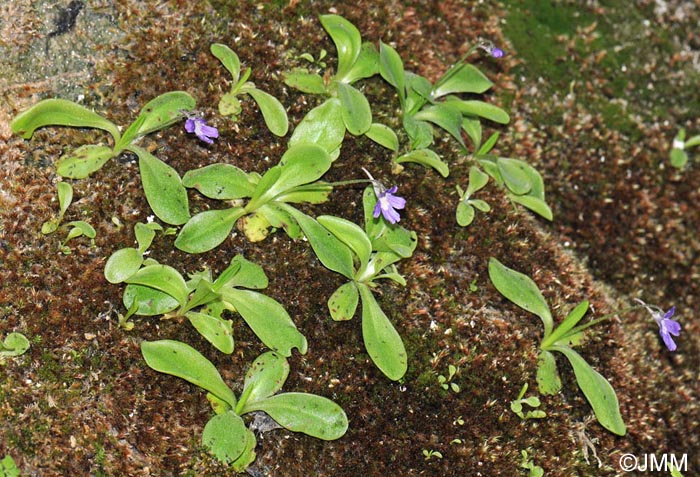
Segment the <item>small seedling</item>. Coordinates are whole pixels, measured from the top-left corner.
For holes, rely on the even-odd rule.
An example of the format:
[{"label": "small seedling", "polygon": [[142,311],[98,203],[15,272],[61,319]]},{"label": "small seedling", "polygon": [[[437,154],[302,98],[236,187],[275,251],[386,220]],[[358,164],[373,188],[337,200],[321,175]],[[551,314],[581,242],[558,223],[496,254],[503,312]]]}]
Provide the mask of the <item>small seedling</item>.
[{"label": "small seedling", "polygon": [[6,357],[12,357],[22,355],[29,349],[30,345],[29,340],[21,333],[14,332],[8,334],[5,338],[3,342],[0,343],[0,363],[2,363],[2,359]]},{"label": "small seedling", "polygon": [[676,168],[681,169],[685,167],[689,159],[689,157],[686,151],[690,148],[700,145],[700,135],[693,136],[686,141],[685,138],[686,134],[685,129],[680,129],[676,137],[674,138],[670,155],[670,161],[672,166]]},{"label": "small seedling", "polygon": [[456,211],[456,220],[459,225],[465,227],[471,224],[474,218],[476,209],[486,213],[490,211],[491,209],[488,203],[482,200],[471,198],[474,193],[486,186],[488,182],[488,175],[473,165],[469,172],[469,183],[465,192],[458,184],[456,187],[459,197],[459,202]]},{"label": "small seedling", "polygon": [[57,187],[57,194],[59,205],[59,215],[43,223],[41,229],[42,234],[48,235],[56,231],[63,219],[65,213],[72,201],[73,197],[73,188],[68,182],[58,182]]},{"label": "small seedling", "polygon": [[84,236],[92,240],[96,235],[96,231],[91,225],[84,221],[72,221],[64,225],[69,229],[66,237],[59,247],[61,253],[68,255],[72,253],[70,248],[66,245],[68,241],[79,237]]},{"label": "small seedling", "polygon": [[534,464],[528,454],[527,450],[521,450],[522,459],[520,467],[529,470],[528,477],[541,477],[545,474],[543,468]]},{"label": "small seedling", "polygon": [[423,449],[423,451],[422,452],[426,461],[434,458],[437,459],[442,459],[443,457],[442,453],[438,451]]},{"label": "small seedling", "polygon": [[288,128],[288,120],[286,112],[281,103],[273,96],[257,88],[253,82],[247,81],[251,74],[251,68],[247,68],[242,77],[239,57],[227,45],[215,43],[210,46],[211,53],[219,59],[232,76],[233,84],[231,90],[222,97],[218,105],[219,111],[223,116],[229,116],[235,122],[242,109],[238,96],[245,94],[249,95],[257,104],[270,131],[277,136],[283,136],[287,134]]},{"label": "small seedling", "polygon": [[452,382],[452,380],[456,374],[457,370],[455,366],[450,364],[448,367],[448,376],[446,377],[443,375],[438,375],[438,381],[443,389],[446,390],[451,389],[453,392],[458,393],[460,392],[460,387],[456,383]]},{"label": "small seedling", "polygon": [[246,374],[242,392],[238,399],[211,362],[190,346],[177,341],[163,340],[141,343],[141,350],[147,364],[156,371],[177,376],[205,390],[215,414],[205,426],[202,437],[202,444],[220,461],[231,464],[234,470],[242,471],[254,461],[256,441],[254,433],[247,428],[241,416],[254,411],[263,411],[282,427],[294,432],[299,432],[324,440],[334,440],[343,436],[348,429],[348,421],[343,409],[327,398],[311,394],[294,392],[278,394],[289,374],[289,365],[284,357],[274,352],[263,353],[253,363]]},{"label": "small seedling", "polygon": [[510,409],[523,420],[530,419],[538,419],[546,417],[546,412],[537,409],[533,410],[528,410],[527,413],[523,413],[523,404],[527,404],[529,407],[536,408],[540,406],[540,401],[537,396],[533,396],[526,398],[523,398],[528,388],[528,384],[525,382],[516,400],[510,402]]}]

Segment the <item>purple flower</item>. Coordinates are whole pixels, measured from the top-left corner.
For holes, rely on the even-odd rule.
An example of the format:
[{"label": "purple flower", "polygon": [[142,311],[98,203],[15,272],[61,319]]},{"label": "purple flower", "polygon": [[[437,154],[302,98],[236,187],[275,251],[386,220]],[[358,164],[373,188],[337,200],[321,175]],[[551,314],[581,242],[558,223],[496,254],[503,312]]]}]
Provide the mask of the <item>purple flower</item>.
[{"label": "purple flower", "polygon": [[377,194],[375,189],[375,193],[377,196],[377,201],[373,213],[374,218],[379,218],[380,213],[389,223],[394,224],[400,221],[400,216],[396,209],[404,209],[406,202],[404,198],[394,195],[397,191],[397,186],[394,186],[389,189],[384,190]]},{"label": "purple flower", "polygon": [[477,47],[485,51],[489,54],[494,58],[500,58],[504,56],[504,51],[493,44],[493,42],[486,40],[484,40],[477,45]]},{"label": "purple flower", "polygon": [[673,336],[679,336],[681,329],[680,324],[676,321],[671,319],[675,312],[675,306],[672,306],[668,311],[664,312],[660,307],[646,304],[642,300],[634,299],[638,302],[643,305],[652,316],[659,326],[659,332],[665,344],[670,351],[675,351],[677,347],[672,337]]},{"label": "purple flower", "polygon": [[217,127],[208,126],[203,118],[195,117],[189,117],[185,123],[185,130],[189,133],[195,133],[199,139],[209,144],[213,143],[212,138],[219,138],[219,133]]},{"label": "purple flower", "polygon": [[406,199],[395,195],[398,188],[396,185],[388,189],[385,188],[382,183],[374,179],[366,169],[362,168],[369,178],[372,184],[377,200],[373,213],[374,218],[378,218],[381,214],[389,223],[394,224],[400,221],[400,216],[396,209],[403,209],[406,204]]}]

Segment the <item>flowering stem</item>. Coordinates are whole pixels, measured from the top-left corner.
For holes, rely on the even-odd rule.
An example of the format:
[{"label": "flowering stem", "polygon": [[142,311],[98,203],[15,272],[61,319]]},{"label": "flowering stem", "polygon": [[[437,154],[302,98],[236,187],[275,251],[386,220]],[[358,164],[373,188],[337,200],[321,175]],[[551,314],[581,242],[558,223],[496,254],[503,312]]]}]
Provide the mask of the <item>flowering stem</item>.
[{"label": "flowering stem", "polygon": [[578,326],[573,328],[562,338],[566,338],[572,336],[585,330],[590,327],[613,317],[614,316],[623,314],[633,310],[644,308],[642,305],[636,305],[614,312],[610,313],[599,318],[591,321],[583,325]]}]

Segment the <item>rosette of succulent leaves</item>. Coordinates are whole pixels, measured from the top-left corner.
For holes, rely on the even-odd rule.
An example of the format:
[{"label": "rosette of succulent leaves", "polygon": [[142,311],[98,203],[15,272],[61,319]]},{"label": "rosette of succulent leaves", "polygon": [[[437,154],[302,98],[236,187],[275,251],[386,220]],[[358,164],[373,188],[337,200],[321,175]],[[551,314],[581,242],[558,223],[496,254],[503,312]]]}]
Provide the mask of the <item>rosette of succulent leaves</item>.
[{"label": "rosette of succulent leaves", "polygon": [[379,279],[389,279],[402,285],[406,283],[404,279],[397,271],[395,263],[412,255],[417,245],[416,233],[394,224],[389,224],[382,218],[373,218],[373,211],[377,200],[372,187],[367,187],[362,195],[365,220],[364,229],[352,222],[335,216],[319,216],[316,220],[288,206],[284,206],[300,226],[321,263],[329,269],[346,277],[349,281],[338,288],[327,301],[331,317],[337,321],[350,320],[354,315],[361,300],[362,331],[365,347],[374,364],[390,379],[399,380],[407,371],[407,356],[402,339],[378,303],[373,293]]},{"label": "rosette of succulent leaves", "polygon": [[235,122],[242,109],[238,96],[245,94],[249,95],[257,104],[270,131],[277,136],[286,136],[288,129],[288,120],[286,112],[282,104],[273,96],[257,88],[254,83],[248,80],[251,74],[251,68],[247,68],[241,77],[241,62],[237,54],[224,44],[215,43],[210,46],[211,53],[219,60],[232,76],[233,84],[230,91],[224,94],[219,101],[218,108],[221,115],[228,116]]},{"label": "rosette of succulent leaves", "polygon": [[324,397],[312,394],[296,392],[278,393],[289,375],[289,365],[284,356],[272,351],[264,353],[255,360],[246,373],[242,392],[238,399],[233,391],[224,381],[214,365],[196,350],[185,343],[169,340],[141,342],[141,350],[147,364],[154,370],[179,377],[207,391],[207,397],[215,413],[205,426],[202,435],[202,444],[220,461],[231,465],[233,471],[242,472],[255,460],[256,437],[253,431],[247,428],[242,416],[252,412],[261,411],[267,414],[280,426],[294,432],[299,432],[324,440],[334,440],[343,436],[348,428],[347,416],[339,405]]},{"label": "rosette of succulent leaves", "polygon": [[562,386],[553,352],[558,352],[565,356],[573,368],[577,384],[590,404],[598,421],[604,428],[617,435],[626,435],[626,427],[620,413],[618,398],[613,388],[607,380],[587,363],[582,356],[571,347],[580,344],[584,337],[583,332],[589,325],[577,325],[588,311],[589,303],[586,299],[572,309],[559,325],[555,328],[551,312],[539,289],[531,278],[504,265],[495,258],[491,258],[488,267],[490,279],[498,291],[509,300],[525,310],[538,316],[542,321],[544,328],[544,335],[540,344],[537,372],[536,376],[539,392],[546,395],[559,394]]},{"label": "rosette of succulent leaves", "polygon": [[162,315],[166,318],[186,318],[197,331],[218,350],[227,354],[233,353],[234,345],[231,320],[222,317],[225,311],[238,313],[266,346],[284,356],[290,356],[292,348],[297,348],[303,355],[307,350],[307,340],[298,330],[285,309],[279,302],[257,291],[267,287],[269,281],[262,268],[239,255],[232,259],[229,266],[214,279],[209,269],[190,274],[188,281],[173,267],[159,263],[145,255],[157,231],[163,230],[160,225],[153,223],[144,224],[140,223],[135,226],[138,247],[127,247],[114,252],[106,262],[104,274],[109,283],[127,283],[123,295],[123,303],[128,312],[119,319],[121,325],[132,330],[134,323],[127,321],[132,315],[145,316]]},{"label": "rosette of succulent leaves", "polygon": [[137,154],[141,181],[147,201],[154,214],[165,223],[173,225],[181,225],[190,218],[187,193],[176,170],[136,144],[146,135],[161,130],[183,119],[195,106],[195,99],[186,92],[174,91],[160,95],[148,102],[142,109],[136,120],[127,127],[123,134],[114,123],[80,105],[70,101],[61,99],[45,99],[15,117],[11,122],[12,131],[26,139],[31,138],[35,130],[47,126],[66,126],[80,128],[95,128],[108,132],[112,137],[113,145],[97,144],[84,145],[63,155],[55,164],[57,173],[64,178],[73,179],[83,179],[97,171],[108,161],[126,151]]},{"label": "rosette of succulent leaves", "polygon": [[[378,50],[369,42],[363,43],[359,32],[353,24],[338,15],[322,15],[319,20],[335,44],[338,52],[338,65],[335,74],[328,72],[323,76],[307,69],[297,68],[285,74],[285,84],[306,93],[325,95],[327,99],[308,114],[293,133],[289,143],[308,142],[324,145],[334,160],[337,156],[346,130],[354,135],[364,135],[395,153],[399,153],[399,137],[393,129],[385,125],[373,122],[371,106],[362,92],[352,85],[358,80],[380,74],[383,79],[396,89],[402,113],[401,123],[408,140],[408,147],[393,160],[398,164],[413,162],[434,169],[444,177],[449,176],[449,165],[430,147],[434,141],[436,126],[451,135],[466,153],[462,132],[470,138],[474,146],[475,167],[480,166],[506,193],[510,200],[527,208],[547,219],[552,220],[551,210],[545,201],[543,180],[537,170],[522,160],[498,157],[491,152],[497,142],[498,134],[494,133],[482,144],[482,118],[501,124],[507,124],[510,120],[509,115],[500,108],[475,98],[492,88],[493,84],[479,69],[464,61],[474,48],[433,84],[422,76],[405,70],[402,60],[394,48],[380,41]],[[468,197],[460,193],[459,203],[478,208]],[[471,222],[463,217],[459,223]],[[465,216],[463,210],[457,215]]]}]

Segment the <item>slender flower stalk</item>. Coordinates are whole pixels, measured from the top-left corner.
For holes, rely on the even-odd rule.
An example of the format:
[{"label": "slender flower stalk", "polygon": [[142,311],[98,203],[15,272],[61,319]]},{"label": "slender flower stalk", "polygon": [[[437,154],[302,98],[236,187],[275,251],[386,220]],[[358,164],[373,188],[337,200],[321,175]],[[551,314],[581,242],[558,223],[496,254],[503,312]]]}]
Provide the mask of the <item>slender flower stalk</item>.
[{"label": "slender flower stalk", "polygon": [[203,118],[195,117],[189,117],[185,123],[185,130],[189,133],[193,133],[201,140],[209,144],[213,144],[212,138],[218,138],[219,134],[218,129],[215,127],[207,125],[205,120]]},{"label": "slender flower stalk", "polygon": [[381,214],[390,224],[397,224],[400,220],[400,216],[397,209],[404,209],[407,201],[403,198],[395,195],[398,189],[396,185],[388,189],[379,181],[374,179],[366,169],[362,168],[369,178],[372,184],[374,192],[377,198],[377,202],[372,215],[377,219]]}]

